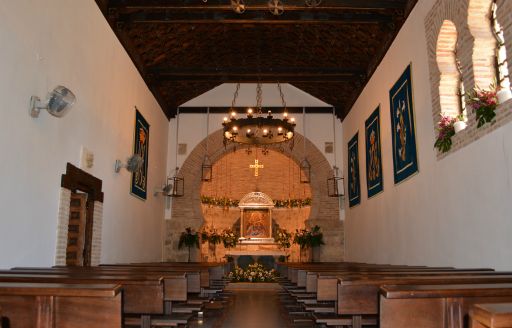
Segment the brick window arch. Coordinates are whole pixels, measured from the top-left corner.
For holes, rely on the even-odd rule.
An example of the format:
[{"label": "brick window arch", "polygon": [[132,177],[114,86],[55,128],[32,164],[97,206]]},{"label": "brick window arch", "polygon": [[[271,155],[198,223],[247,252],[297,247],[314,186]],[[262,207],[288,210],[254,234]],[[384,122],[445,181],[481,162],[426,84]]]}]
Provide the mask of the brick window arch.
[{"label": "brick window arch", "polygon": [[495,64],[495,51],[497,42],[490,22],[492,19],[492,10],[493,0],[470,0],[468,11],[468,24],[471,34],[474,38],[472,60],[474,75],[474,85],[483,89],[488,89],[494,82],[496,77]]},{"label": "brick window arch", "polygon": [[456,26],[451,20],[444,20],[438,36],[436,50],[436,60],[440,74],[439,93],[441,109],[442,114],[455,117],[461,113],[463,108],[460,95],[464,93],[462,89],[463,84],[462,74],[457,56],[457,41],[458,35]]},{"label": "brick window arch", "polygon": [[492,31],[496,40],[495,55],[495,65],[497,86],[510,89],[510,82],[506,48],[505,43],[504,29],[500,23],[497,15],[498,11],[498,6],[496,0],[492,1],[491,18],[491,23]]}]

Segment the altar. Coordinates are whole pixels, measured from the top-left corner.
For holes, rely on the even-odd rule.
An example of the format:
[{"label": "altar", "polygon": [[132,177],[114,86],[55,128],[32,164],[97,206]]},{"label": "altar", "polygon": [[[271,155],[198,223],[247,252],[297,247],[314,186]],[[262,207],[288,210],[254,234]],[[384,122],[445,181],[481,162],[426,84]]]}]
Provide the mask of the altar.
[{"label": "altar", "polygon": [[254,263],[259,263],[260,257],[264,257],[268,256],[274,258],[274,262],[277,262],[281,256],[286,256],[286,253],[284,251],[276,249],[277,250],[230,250],[226,252],[226,256],[229,256],[233,258],[233,261],[236,266],[241,266],[238,259],[242,256],[247,256],[252,257]]}]

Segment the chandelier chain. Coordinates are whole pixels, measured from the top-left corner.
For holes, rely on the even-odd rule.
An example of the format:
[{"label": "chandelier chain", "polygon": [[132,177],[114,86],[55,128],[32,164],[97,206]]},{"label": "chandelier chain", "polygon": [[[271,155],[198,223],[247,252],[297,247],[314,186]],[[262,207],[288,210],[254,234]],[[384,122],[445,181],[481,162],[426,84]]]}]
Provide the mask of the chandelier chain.
[{"label": "chandelier chain", "polygon": [[279,82],[277,82],[277,84],[280,95],[283,107],[283,109],[286,109],[286,103],[283,92],[282,93],[282,89],[281,86]]},{"label": "chandelier chain", "polygon": [[235,108],[236,101],[238,97],[240,87],[240,83],[237,83],[234,95],[231,106],[231,108]]},{"label": "chandelier chain", "polygon": [[256,99],[257,103],[256,106],[258,110],[258,114],[261,114],[262,106],[262,87],[260,82],[258,82],[256,91],[257,91],[256,95]]}]

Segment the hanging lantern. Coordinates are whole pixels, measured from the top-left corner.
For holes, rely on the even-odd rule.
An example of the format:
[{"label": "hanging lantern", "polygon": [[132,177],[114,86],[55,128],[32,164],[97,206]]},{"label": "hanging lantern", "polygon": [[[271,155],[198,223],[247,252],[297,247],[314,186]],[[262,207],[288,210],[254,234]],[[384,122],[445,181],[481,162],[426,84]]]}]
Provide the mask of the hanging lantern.
[{"label": "hanging lantern", "polygon": [[167,182],[170,187],[171,185],[171,187],[168,194],[166,195],[169,197],[180,197],[184,196],[184,178],[178,176],[178,168],[176,168],[176,174],[172,177],[168,178]]},{"label": "hanging lantern", "polygon": [[202,165],[202,173],[201,177],[202,181],[207,181],[207,182],[212,180],[213,172],[212,165],[210,160],[208,156],[205,156]]},{"label": "hanging lantern", "polygon": [[344,196],[344,194],[343,177],[339,177],[335,175],[335,176],[332,177],[327,179],[328,192],[328,196],[331,197],[340,197]]},{"label": "hanging lantern", "polygon": [[311,179],[311,165],[307,159],[305,158],[300,164],[300,170],[301,168],[300,175],[300,182],[303,183],[310,183]]}]

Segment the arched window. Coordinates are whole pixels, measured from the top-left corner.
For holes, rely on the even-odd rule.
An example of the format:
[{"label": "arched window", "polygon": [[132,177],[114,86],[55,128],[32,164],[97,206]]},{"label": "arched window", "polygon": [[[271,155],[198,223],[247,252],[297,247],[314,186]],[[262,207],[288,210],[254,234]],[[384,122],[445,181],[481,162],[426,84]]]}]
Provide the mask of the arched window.
[{"label": "arched window", "polygon": [[436,59],[440,74],[439,94],[440,98],[441,114],[455,117],[463,112],[463,105],[465,102],[461,98],[464,93],[462,79],[462,72],[457,57],[457,42],[458,34],[455,24],[449,20],[445,20],[440,30],[437,42]]},{"label": "arched window", "polygon": [[496,75],[497,86],[502,88],[506,88],[510,89],[510,83],[506,48],[505,46],[504,31],[497,18],[497,12],[498,8],[496,0],[494,0],[492,4],[491,17],[491,25],[494,36],[497,42],[496,47],[495,63]]}]

